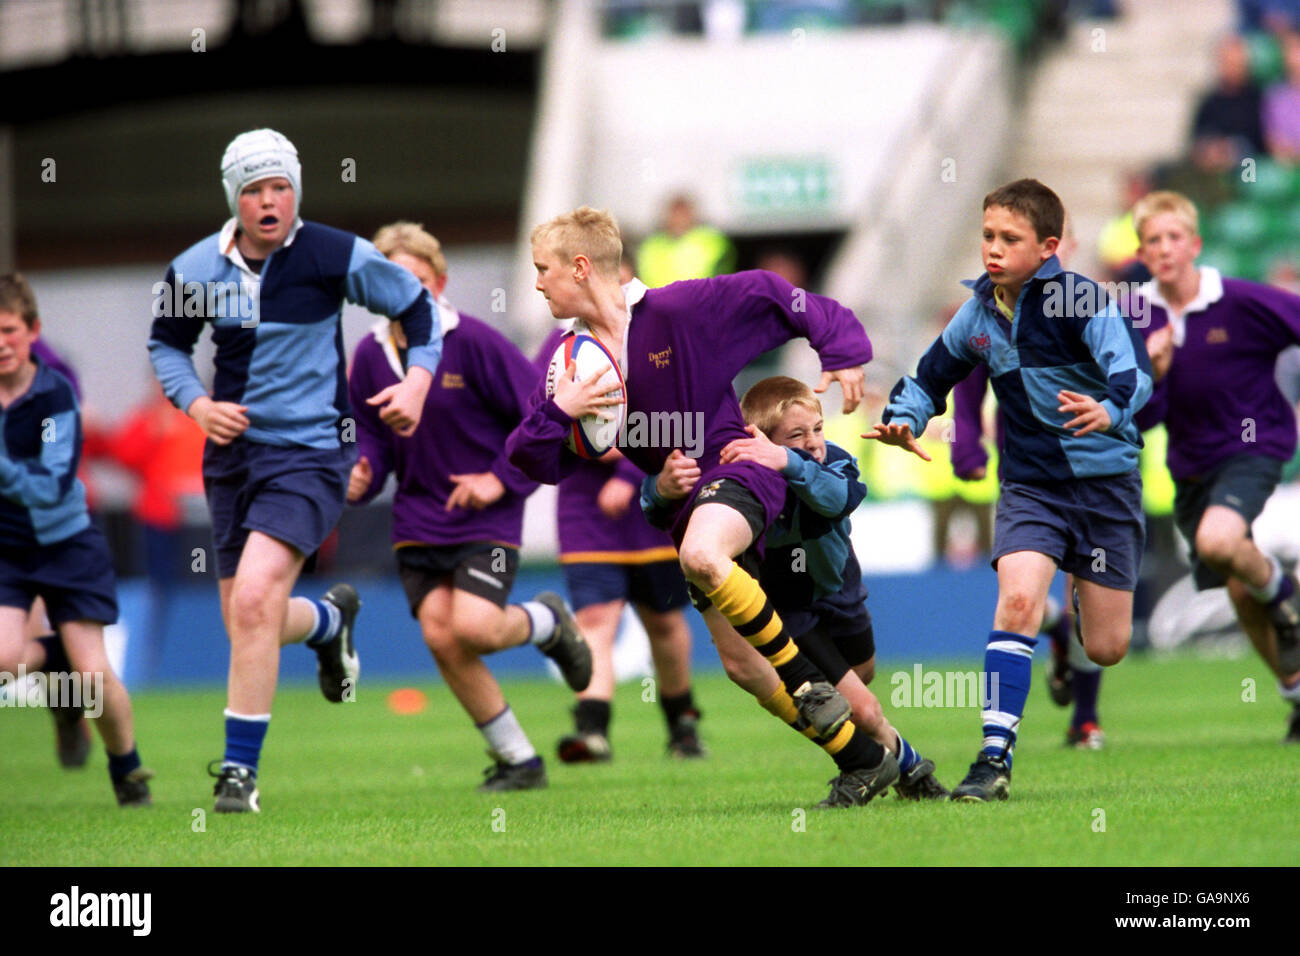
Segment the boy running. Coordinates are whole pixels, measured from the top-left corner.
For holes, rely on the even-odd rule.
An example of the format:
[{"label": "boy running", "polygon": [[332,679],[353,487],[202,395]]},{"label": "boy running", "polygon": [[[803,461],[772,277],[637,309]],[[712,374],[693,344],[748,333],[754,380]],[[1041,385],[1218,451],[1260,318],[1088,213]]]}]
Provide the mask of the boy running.
[{"label": "boy running", "polygon": [[[559,483],[556,508],[561,566],[578,625],[593,650],[592,684],[579,694],[574,711],[575,730],[558,741],[558,758],[567,763],[608,761],[613,757],[609,736],[614,688],[614,647],[624,607],[630,601],[647,632],[657,683],[657,697],[669,730],[668,752],[673,757],[692,758],[705,755],[698,733],[700,714],[694,702],[690,680],[691,634],[684,610],[690,601],[672,540],[663,530],[649,526],[636,501],[643,473],[615,449],[599,460],[581,461],[573,473]],[[543,376],[566,331],[558,328],[545,340],[534,361]]]},{"label": "boy running", "polygon": [[[766,533],[760,580],[795,642],[851,704],[855,725],[892,753],[899,763],[898,793],[906,799],[944,799],[949,793],[934,776],[934,763],[924,759],[889,724],[876,697],[866,686],[875,674],[875,645],[870,615],[865,606],[867,593],[851,542],[849,517],[867,494],[852,455],[824,439],[821,403],[808,385],[786,376],[763,378],[746,392],[741,404],[750,437],[729,442],[720,455],[722,463],[750,461],[783,474],[790,487],[779,518]],[[763,703],[781,686],[774,671],[750,645],[740,643],[741,659],[726,661],[728,675]],[[656,479],[645,479],[642,502],[660,511],[669,503],[658,495]]]},{"label": "boy running", "polygon": [[[214,775],[216,812],[258,812],[257,768],[277,682],[280,646],[305,641],[317,653],[321,691],[332,703],[352,698],[359,669],[351,632],[361,602],[350,584],[335,585],[318,601],[289,596],[305,562],[333,530],[341,514],[354,455],[340,317],[344,299],[396,318],[407,332],[411,374],[368,399],[387,426],[406,436],[415,430],[441,349],[436,311],[429,296],[409,272],[386,260],[370,243],[351,234],[298,218],[302,170],[294,144],[275,131],[264,129],[239,134],[227,147],[220,168],[231,217],[222,229],[176,257],[156,291],[150,355],[167,398],[197,421],[208,436],[203,463],[205,488],[212,516],[222,614],[231,642],[224,757]],[[212,322],[216,371],[212,396],[202,385],[193,365],[192,349],[206,323]]]},{"label": "boy running", "polygon": [[365,398],[404,380],[411,372],[409,343],[399,324],[382,318],[357,348],[348,384],[357,412],[359,457],[351,472],[348,501],[362,504],[380,491],[391,472],[397,479],[392,532],[399,573],[411,609],[442,676],[485,739],[493,765],[487,769],[480,791],[525,790],[547,786],[545,767],[481,657],[530,642],[556,661],[573,690],[583,690],[591,678],[591,655],[563,601],[550,591],[522,604],[506,603],[517,571],[525,500],[537,486],[505,459],[504,441],[523,416],[538,376],[520,350],[488,323],[453,309],[442,296],[447,282],[447,263],[437,240],[417,224],[401,222],[381,228],[373,241],[380,252],[415,276],[438,304],[441,320],[442,354],[424,407],[424,426],[407,438],[393,434]]},{"label": "boy running", "polygon": [[[69,381],[32,353],[41,328],[35,298],[25,278],[15,273],[0,276],[0,671],[44,671],[61,679],[49,681],[49,705],[66,713],[70,727],[79,724],[82,705],[93,707],[89,715],[105,744],[111,785],[120,806],[149,806],[152,802],[148,781],[154,774],[142,766],[135,743],[131,703],[125,688],[113,671],[104,646],[103,627],[118,620],[114,573],[105,538],[90,522],[83,485],[76,475],[82,439],[80,411]],[[29,615],[37,598],[42,598],[49,623],[59,634],[28,641]],[[60,756],[66,766],[80,766],[85,752],[69,752],[61,736]],[[74,705],[62,696],[74,690],[73,680],[83,682]],[[100,699],[92,705],[85,695],[98,691]]]},{"label": "boy running", "polygon": [[1131,635],[1132,602],[1144,536],[1138,456],[1141,440],[1133,415],[1151,394],[1150,364],[1135,332],[1092,280],[1062,270],[1055,254],[1062,231],[1065,210],[1056,194],[1038,181],[1023,178],[985,196],[981,251],[986,273],[968,284],[975,292],[919,361],[917,374],[896,384],[880,423],[866,437],[903,447],[929,460],[916,441],[931,417],[944,410],[947,393],[979,364],[986,364],[1006,425],[992,563],[998,574],[999,598],[984,657],[992,704],[982,711],[984,746],[964,781],[952,793],[953,800],[976,802],[1007,798],[1013,752],[1030,682],[1032,657],[1053,576],[1058,568],[1073,575],[1080,602],[1083,644],[1090,660],[1107,667],[1124,658]]},{"label": "boy running", "polygon": [[[825,368],[818,391],[840,380],[847,409],[855,408],[862,397],[863,364],[871,358],[870,344],[856,316],[833,300],[799,291],[770,273],[752,272],[676,283],[653,291],[636,281],[620,286],[618,271],[622,245],[617,225],[609,214],[585,206],[538,226],[531,236],[538,286],[556,318],[577,317],[577,328],[596,336],[620,361],[627,395],[607,398],[598,374],[579,382],[572,367],[559,377],[553,398],[539,387],[533,412],[509,438],[510,459],[534,479],[554,484],[573,470],[576,460],[562,442],[573,421],[586,414],[602,414],[625,402],[627,427],[619,437],[619,450],[645,474],[659,474],[670,461],[694,490],[672,508],[670,528],[686,579],[711,606],[705,617],[716,642],[737,632],[775,667],[782,683],[775,709],[788,722],[800,716],[831,741],[826,746],[841,770],[825,806],[863,805],[898,778],[897,762],[877,742],[855,732],[846,702],[797,648],[755,577],[763,533],[776,519],[785,500],[786,482],[780,475],[752,462],[721,463],[718,456],[729,441],[747,436],[731,381],[753,358],[795,337],[808,337]],[[694,434],[700,451],[688,458],[680,448]]]},{"label": "boy running", "polygon": [[1144,428],[1164,421],[1169,435],[1167,462],[1175,484],[1175,519],[1190,548],[1196,589],[1226,586],[1239,621],[1255,648],[1279,680],[1280,694],[1292,707],[1286,740],[1300,743],[1300,590],[1275,557],[1262,553],[1251,538],[1251,526],[1280,480],[1282,469],[1295,452],[1297,436],[1296,412],[1277,387],[1274,371],[1280,352],[1300,342],[1300,298],[1282,290],[1220,275],[1215,268],[1194,264],[1202,248],[1196,206],[1178,192],[1153,192],[1137,203],[1133,218],[1140,237],[1139,257],[1154,275],[1140,293],[1150,306],[1151,320],[1143,330],[1158,386],[1139,419]]}]

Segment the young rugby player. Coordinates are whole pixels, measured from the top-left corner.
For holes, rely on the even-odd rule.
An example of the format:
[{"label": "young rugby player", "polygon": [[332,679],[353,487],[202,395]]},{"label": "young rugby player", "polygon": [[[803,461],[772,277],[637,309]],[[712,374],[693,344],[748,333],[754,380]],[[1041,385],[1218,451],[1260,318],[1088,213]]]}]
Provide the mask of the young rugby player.
[{"label": "young rugby player", "polygon": [[[351,436],[340,314],[344,299],[397,318],[407,333],[411,374],[368,399],[387,426],[406,436],[415,430],[440,352],[437,313],[430,298],[411,273],[381,256],[370,243],[351,234],[298,218],[302,170],[293,144],[276,131],[261,129],[240,134],[227,146],[220,169],[232,219],[171,262],[154,304],[155,317],[149,346],[154,368],[168,398],[198,422],[208,436],[202,467],[212,517],[222,615],[231,640],[224,757],[214,774],[217,812],[258,812],[257,768],[274,696],[281,645],[304,641],[317,652],[322,693],[334,703],[347,699],[360,671],[351,633],[360,602],[351,585],[335,585],[320,601],[289,597],[304,563],[332,531],[342,511],[355,451]],[[206,323],[212,322],[216,373],[211,397],[200,381],[191,358],[194,345]]]},{"label": "young rugby player", "polygon": [[[77,731],[87,693],[101,695],[92,717],[106,748],[110,778],[119,806],[147,806],[152,803],[148,782],[154,773],[142,767],[136,746],[130,697],[111,667],[104,644],[103,627],[118,620],[114,573],[105,538],[90,522],[83,485],[76,475],[82,440],[80,411],[69,381],[32,352],[41,329],[36,300],[23,276],[13,273],[0,278],[0,670],[13,673],[21,668],[69,677],[49,683],[50,705],[68,715],[60,734],[60,758],[65,766],[81,766],[86,756]],[[58,634],[29,640],[29,615],[45,617]],[[74,672],[83,683],[75,702],[60,697],[71,690]]]},{"label": "young rugby player", "polygon": [[[575,419],[625,402],[627,427],[619,438],[618,449],[645,474],[660,474],[668,461],[694,489],[672,509],[671,530],[686,579],[711,606],[704,616],[716,641],[732,640],[737,632],[772,664],[783,682],[777,706],[783,719],[794,721],[797,712],[819,733],[832,735],[826,747],[842,770],[825,805],[862,805],[898,778],[897,762],[879,743],[855,731],[846,702],[793,642],[755,577],[762,537],[785,503],[786,482],[779,474],[752,462],[721,463],[717,456],[729,441],[747,436],[731,380],[750,360],[794,337],[806,336],[821,357],[824,370],[819,391],[840,380],[848,410],[862,398],[863,364],[871,358],[870,345],[857,317],[834,301],[796,289],[770,273],[752,272],[676,283],[651,291],[637,281],[620,286],[618,268],[622,245],[616,222],[607,213],[585,206],[538,226],[531,236],[538,286],[555,318],[577,317],[577,327],[597,337],[620,360],[627,395],[607,398],[598,373],[585,381],[573,381],[574,367],[559,378],[553,399],[540,386],[532,414],[509,438],[510,459],[536,480],[554,484],[573,470],[576,460],[562,442]],[[687,458],[680,450],[688,431],[699,436],[700,454]]]},{"label": "young rugby player", "polygon": [[1133,215],[1140,240],[1139,256],[1154,276],[1140,292],[1150,306],[1151,320],[1143,330],[1158,385],[1139,421],[1146,428],[1163,420],[1169,435],[1167,462],[1175,483],[1175,519],[1190,548],[1197,590],[1226,585],[1239,621],[1259,654],[1278,678],[1281,696],[1292,705],[1286,741],[1300,742],[1300,589],[1273,556],[1263,554],[1252,540],[1251,529],[1297,446],[1296,412],[1277,387],[1274,370],[1280,352],[1300,342],[1300,298],[1283,290],[1222,276],[1214,268],[1194,264],[1202,248],[1196,206],[1179,193],[1153,192],[1138,202]]},{"label": "young rugby player", "polygon": [[[850,516],[867,494],[852,455],[823,438],[822,405],[808,385],[783,375],[761,380],[747,391],[741,402],[750,437],[729,442],[719,456],[723,464],[749,460],[783,474],[790,489],[778,519],[767,532],[760,581],[795,642],[852,705],[854,722],[895,756],[899,764],[898,794],[909,799],[943,799],[949,792],[934,778],[934,763],[923,758],[890,726],[875,695],[865,686],[875,676],[874,636],[860,568],[850,541]],[[775,672],[750,645],[740,644],[741,658],[723,660],[730,678],[764,702],[781,687]],[[656,480],[648,477],[643,485],[643,501],[662,510],[668,503],[657,495]]]},{"label": "young rugby player", "polygon": [[943,410],[947,393],[979,364],[986,364],[1007,426],[992,561],[998,575],[999,599],[984,658],[993,705],[983,709],[983,748],[952,799],[979,802],[1008,797],[1012,757],[1030,681],[1032,659],[1051,581],[1058,568],[1075,576],[1084,646],[1090,659],[1106,667],[1124,658],[1131,635],[1132,602],[1144,536],[1138,456],[1141,440],[1133,415],[1151,394],[1150,364],[1136,332],[1092,280],[1062,270],[1055,256],[1065,212],[1057,195],[1036,180],[1017,180],[985,196],[981,251],[986,273],[969,284],[974,293],[920,360],[916,376],[903,378],[894,388],[880,423],[865,437],[904,447],[929,460],[916,441],[931,417]]},{"label": "young rugby player", "polygon": [[563,600],[549,592],[522,604],[507,604],[517,570],[525,500],[537,485],[505,460],[505,439],[524,415],[538,376],[531,363],[507,338],[482,320],[457,311],[442,297],[447,281],[447,263],[437,240],[417,224],[401,222],[381,228],[373,240],[380,252],[413,274],[438,302],[443,349],[424,408],[424,426],[407,438],[394,435],[364,398],[401,381],[410,373],[408,341],[399,323],[382,318],[357,348],[348,385],[357,414],[359,457],[349,481],[348,501],[362,504],[378,492],[391,472],[397,479],[392,532],[400,577],[411,609],[442,676],[486,740],[492,761],[480,791],[524,790],[547,786],[544,765],[481,656],[530,642],[556,661],[573,689],[582,690],[591,679],[591,656]]},{"label": "young rugby player", "polygon": [[[613,757],[609,737],[615,679],[613,653],[624,606],[631,602],[647,633],[657,681],[656,695],[668,726],[668,753],[674,757],[691,758],[705,755],[698,733],[700,714],[694,703],[690,680],[691,633],[683,610],[690,601],[672,540],[663,530],[650,527],[636,501],[643,473],[614,449],[600,460],[584,461],[558,485],[557,515],[560,561],[579,628],[592,648],[593,674],[590,686],[579,694],[574,712],[575,731],[558,741],[558,755],[563,762],[603,762]],[[566,332],[557,329],[545,340],[534,362],[543,375]]]}]

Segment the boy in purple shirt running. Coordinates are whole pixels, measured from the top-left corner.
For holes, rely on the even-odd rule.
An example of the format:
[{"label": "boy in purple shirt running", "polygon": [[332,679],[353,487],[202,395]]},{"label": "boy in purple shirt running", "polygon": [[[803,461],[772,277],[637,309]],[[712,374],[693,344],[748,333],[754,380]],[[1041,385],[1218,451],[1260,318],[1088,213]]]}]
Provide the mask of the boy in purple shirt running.
[{"label": "boy in purple shirt running", "polygon": [[1192,549],[1194,580],[1199,590],[1226,585],[1240,624],[1278,679],[1282,697],[1293,705],[1286,740],[1300,743],[1300,589],[1275,558],[1260,551],[1251,538],[1251,524],[1262,510],[1297,445],[1295,410],[1277,388],[1274,371],[1279,353],[1300,341],[1300,298],[1279,289],[1221,276],[1215,269],[1194,265],[1201,248],[1196,207],[1182,194],[1155,191],[1136,205],[1133,218],[1140,238],[1139,256],[1154,276],[1141,290],[1150,307],[1151,321],[1143,330],[1157,386],[1138,423],[1147,428],[1164,421],[1168,434],[1168,465],[1175,484],[1175,520]]},{"label": "boy in purple shirt running", "polygon": [[[557,514],[560,560],[576,619],[593,652],[593,679],[587,689],[579,694],[574,712],[575,730],[558,741],[558,755],[563,762],[603,762],[612,758],[609,735],[614,687],[614,647],[624,606],[630,601],[647,632],[657,683],[657,696],[669,729],[668,753],[674,757],[693,758],[705,755],[698,733],[700,714],[694,702],[690,680],[691,633],[683,610],[690,600],[671,537],[649,525],[636,501],[643,473],[615,449],[598,460],[584,460],[558,487]],[[543,376],[554,353],[567,332],[558,328],[545,340],[534,361]]]},{"label": "boy in purple shirt running", "polygon": [[376,495],[391,472],[397,476],[392,535],[401,579],[412,612],[443,677],[486,740],[494,765],[488,768],[481,791],[524,790],[547,786],[545,768],[482,656],[530,642],[555,660],[573,690],[584,690],[591,678],[591,656],[563,599],[548,591],[523,604],[506,603],[517,571],[525,500],[537,485],[505,459],[504,440],[527,411],[527,402],[538,376],[532,364],[510,341],[484,321],[456,311],[441,297],[447,282],[446,260],[436,239],[416,224],[401,222],[383,227],[374,237],[377,250],[413,273],[438,303],[442,322],[442,352],[425,405],[425,426],[406,438],[385,427],[365,397],[403,380],[408,372],[408,343],[399,325],[382,319],[356,349],[348,385],[357,414],[358,459],[349,478],[348,501],[359,505]]},{"label": "boy in purple shirt running", "polygon": [[756,579],[762,537],[785,503],[787,485],[782,475],[753,462],[720,463],[719,454],[730,441],[748,437],[731,381],[752,359],[794,337],[807,337],[821,358],[824,370],[818,392],[840,380],[847,410],[854,409],[862,397],[863,364],[871,358],[870,345],[857,317],[834,301],[799,290],[770,273],[752,272],[675,283],[653,291],[636,281],[621,286],[618,271],[623,241],[610,214],[583,206],[534,228],[531,242],[537,282],[555,318],[577,317],[577,328],[595,336],[620,360],[627,394],[608,398],[598,382],[605,369],[584,381],[574,380],[574,367],[559,377],[553,398],[539,385],[533,412],[509,438],[510,460],[535,479],[554,484],[575,468],[577,458],[565,449],[563,438],[576,418],[626,403],[625,426],[618,439],[618,450],[647,475],[679,468],[693,492],[674,502],[668,521],[686,579],[710,606],[704,616],[716,643],[743,638],[768,660],[782,680],[780,717],[790,723],[802,716],[820,736],[840,769],[824,806],[862,806],[898,778],[898,762],[877,742],[855,731],[847,702],[797,648]]}]

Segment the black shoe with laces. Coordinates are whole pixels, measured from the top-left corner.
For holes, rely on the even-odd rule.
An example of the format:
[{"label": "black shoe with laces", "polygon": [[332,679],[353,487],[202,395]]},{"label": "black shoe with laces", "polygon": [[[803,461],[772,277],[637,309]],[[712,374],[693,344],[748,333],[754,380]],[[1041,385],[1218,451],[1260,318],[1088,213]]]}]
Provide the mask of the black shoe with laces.
[{"label": "black shoe with laces", "polygon": [[121,780],[113,782],[113,788],[119,807],[145,807],[152,806],[152,798],[147,781],[155,776],[154,772],[144,767],[137,767]]},{"label": "black shoe with laces", "polygon": [[331,604],[339,610],[341,622],[339,632],[334,639],[319,645],[311,645],[318,658],[318,677],[320,689],[328,701],[341,702],[355,689],[360,669],[359,658],[355,650],[353,631],[355,620],[362,605],[355,588],[345,582],[332,586],[320,599]]},{"label": "black shoe with laces", "polygon": [[549,591],[538,594],[535,600],[552,610],[557,620],[555,632],[551,639],[544,644],[538,645],[538,649],[556,663],[569,687],[576,692],[584,691],[590,683],[592,675],[592,656],[590,648],[580,632],[576,620],[561,596]]},{"label": "black shoe with laces", "polygon": [[544,763],[540,756],[516,765],[504,762],[496,752],[491,750],[487,753],[494,761],[494,765],[484,771],[485,781],[477,787],[477,792],[494,792],[513,791],[545,788],[548,784]]},{"label": "black shoe with laces", "polygon": [[1292,578],[1293,592],[1287,598],[1268,608],[1268,616],[1276,632],[1278,659],[1280,668],[1290,675],[1300,670],[1300,584]]},{"label": "black shoe with laces", "polygon": [[900,776],[895,785],[896,792],[901,799],[917,801],[926,800],[943,800],[949,797],[949,791],[938,780],[935,775],[935,764],[930,759],[923,759],[908,772]]},{"label": "black shoe with laces", "polygon": [[962,802],[988,802],[992,800],[1006,800],[1009,795],[1010,770],[1005,761],[997,759],[981,753],[972,765],[965,779],[951,793],[951,800]]},{"label": "black shoe with laces", "polygon": [[684,759],[700,758],[706,756],[706,750],[698,735],[699,712],[694,711],[686,711],[670,726],[670,737],[667,749],[669,756]]},{"label": "black shoe with laces", "polygon": [[220,765],[220,761],[212,761],[208,768],[208,773],[217,780],[214,789],[215,804],[214,811],[220,813],[229,813],[260,812],[259,797],[255,776],[248,768],[240,766],[221,766],[215,771],[212,765]]},{"label": "black shoe with laces", "polygon": [[898,780],[900,771],[896,759],[889,751],[884,751],[881,761],[876,767],[843,772],[829,782],[831,789],[829,795],[817,805],[817,809],[863,806]]}]

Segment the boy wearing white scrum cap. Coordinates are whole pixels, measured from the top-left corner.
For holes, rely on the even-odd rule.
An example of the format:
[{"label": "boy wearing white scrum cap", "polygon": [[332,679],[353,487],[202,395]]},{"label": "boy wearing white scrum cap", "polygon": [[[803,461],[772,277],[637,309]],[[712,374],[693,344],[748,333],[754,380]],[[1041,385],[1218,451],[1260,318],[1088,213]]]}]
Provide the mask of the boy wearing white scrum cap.
[{"label": "boy wearing white scrum cap", "polygon": [[[317,654],[321,691],[333,703],[353,699],[359,666],[351,632],[361,602],[350,584],[336,584],[319,601],[289,595],[300,571],[334,528],[342,512],[355,449],[355,426],[349,407],[340,319],[344,299],[399,321],[410,344],[408,375],[369,399],[383,423],[404,437],[415,432],[442,349],[437,306],[413,275],[380,254],[371,243],[352,234],[298,218],[302,171],[294,144],[275,130],[261,129],[240,134],[226,148],[220,168],[232,219],[172,261],[163,282],[156,285],[149,353],[167,398],[196,420],[208,436],[202,469],[212,519],[220,597],[231,646],[225,729],[226,750],[214,771],[217,812],[258,812],[257,769],[275,690],[281,645],[305,641]],[[207,323],[212,323],[216,370],[211,395],[201,383],[192,360],[193,346]]]}]

